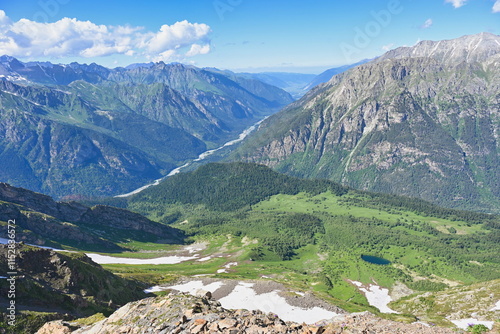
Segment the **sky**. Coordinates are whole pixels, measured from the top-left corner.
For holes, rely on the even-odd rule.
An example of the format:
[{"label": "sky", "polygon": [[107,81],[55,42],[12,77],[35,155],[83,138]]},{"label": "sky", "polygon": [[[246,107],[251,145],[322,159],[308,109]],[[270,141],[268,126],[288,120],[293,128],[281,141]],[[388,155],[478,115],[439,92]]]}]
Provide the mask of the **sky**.
[{"label": "sky", "polygon": [[213,67],[241,72],[261,72],[268,71],[310,73],[319,73],[326,69],[376,57],[393,48],[413,45],[422,40],[451,39],[482,32],[489,32],[500,35],[500,0],[308,0],[141,0],[0,0],[0,55],[6,54],[24,61],[50,61],[54,63],[95,63],[111,68],[152,61],[177,62],[203,67]]}]

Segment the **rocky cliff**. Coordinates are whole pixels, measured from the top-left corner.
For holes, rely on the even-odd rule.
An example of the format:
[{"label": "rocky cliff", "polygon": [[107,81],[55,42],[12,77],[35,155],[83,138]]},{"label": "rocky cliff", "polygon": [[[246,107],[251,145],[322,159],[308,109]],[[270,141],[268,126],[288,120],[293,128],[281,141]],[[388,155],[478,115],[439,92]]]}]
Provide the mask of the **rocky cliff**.
[{"label": "rocky cliff", "polygon": [[210,294],[200,297],[195,297],[183,294],[171,294],[164,297],[149,298],[130,303],[119,309],[108,318],[92,325],[79,328],[70,323],[59,321],[47,323],[36,333],[45,334],[72,333],[76,334],[121,333],[149,333],[153,334],[182,333],[234,333],[262,334],[269,333],[301,333],[305,334],[322,333],[326,334],[341,333],[414,333],[422,334],[439,333],[456,333],[450,329],[425,327],[421,324],[407,324],[381,319],[369,313],[363,313],[341,316],[336,319],[326,320],[319,324],[309,325],[283,321],[273,314],[266,314],[259,311],[237,310],[228,310],[221,307],[219,303],[210,299]]},{"label": "rocky cliff", "polygon": [[[41,306],[48,308],[60,308],[74,311],[93,314],[99,306],[104,310],[111,310],[113,305],[122,305],[131,300],[145,296],[141,289],[141,285],[121,278],[105,270],[82,253],[59,252],[21,244],[16,244],[16,266],[17,278],[16,282],[17,292],[16,303],[27,305],[32,307]],[[3,273],[11,271],[7,266],[7,253],[9,249],[7,245],[0,245],[0,266]],[[2,279],[2,292],[6,292],[7,282]],[[6,298],[7,293],[2,293],[2,298]]]},{"label": "rocky cliff", "polygon": [[302,99],[265,121],[260,128],[240,149],[235,158],[269,165],[281,171],[300,176],[328,178],[361,189],[418,197],[449,207],[497,212],[500,204],[499,136],[500,106],[500,36],[484,33],[450,41],[434,42],[422,42],[411,48],[396,49],[369,63],[357,67],[334,77],[329,82],[314,89]]}]

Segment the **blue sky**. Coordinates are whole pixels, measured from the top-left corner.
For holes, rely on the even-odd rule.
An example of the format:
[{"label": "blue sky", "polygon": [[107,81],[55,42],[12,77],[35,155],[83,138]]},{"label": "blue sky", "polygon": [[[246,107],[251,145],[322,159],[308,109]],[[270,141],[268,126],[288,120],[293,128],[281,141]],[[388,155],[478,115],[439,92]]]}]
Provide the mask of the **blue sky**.
[{"label": "blue sky", "polygon": [[83,63],[95,62],[108,67],[126,66],[131,63],[163,60],[167,62],[177,61],[202,67],[214,67],[239,71],[284,71],[310,73],[318,73],[325,69],[377,56],[392,48],[413,45],[420,40],[450,39],[485,31],[500,34],[500,0],[354,0],[348,1],[314,0],[305,1],[287,0],[167,0],[160,1],[104,0],[0,0],[0,54],[8,54],[23,60],[48,60],[58,63],[77,61]]}]

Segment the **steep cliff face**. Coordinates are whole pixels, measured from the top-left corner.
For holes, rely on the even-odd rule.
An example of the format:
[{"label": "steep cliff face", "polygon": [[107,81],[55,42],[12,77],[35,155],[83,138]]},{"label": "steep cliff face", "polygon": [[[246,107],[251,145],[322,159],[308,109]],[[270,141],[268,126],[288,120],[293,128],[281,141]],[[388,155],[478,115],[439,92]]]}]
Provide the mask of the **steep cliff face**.
[{"label": "steep cliff face", "polygon": [[[490,211],[498,209],[500,201],[499,139],[500,103],[500,37],[488,33],[440,43],[423,42],[412,48],[397,49],[374,61],[336,76],[329,82],[316,88],[303,98],[267,120],[239,151],[237,157],[244,160],[263,163],[282,171],[301,176],[329,178],[357,188],[406,195],[430,200],[445,206]],[[462,45],[470,45],[464,51]]]}]

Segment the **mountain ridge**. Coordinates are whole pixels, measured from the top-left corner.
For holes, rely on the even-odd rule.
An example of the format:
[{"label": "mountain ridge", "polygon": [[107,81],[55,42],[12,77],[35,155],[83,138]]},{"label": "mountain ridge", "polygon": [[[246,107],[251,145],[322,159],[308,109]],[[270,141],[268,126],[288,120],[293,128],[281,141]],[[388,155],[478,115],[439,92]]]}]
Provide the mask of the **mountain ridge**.
[{"label": "mountain ridge", "polygon": [[294,100],[289,94],[280,89],[255,80],[179,64],[156,63],[145,66],[109,69],[93,63],[89,65],[74,63],[63,65],[35,62],[23,63],[12,57],[2,56],[0,60],[0,155],[6,162],[6,168],[0,171],[0,180],[58,197],[71,196],[105,196],[125,193],[157,179],[208,149],[216,147],[238,136],[241,131]]},{"label": "mountain ridge", "polygon": [[[281,112],[268,118],[235,154],[233,158],[265,164],[297,176],[328,178],[356,188],[415,196],[452,207],[471,208],[488,211],[498,207],[500,200],[500,187],[496,181],[500,176],[497,166],[499,161],[498,127],[499,109],[497,100],[500,84],[498,80],[500,49],[499,43],[497,50],[492,56],[489,52],[483,57],[485,62],[463,62],[464,56],[460,55],[452,65],[447,65],[432,57],[398,57],[402,49],[406,55],[408,48],[397,49],[373,61],[333,77],[330,81],[315,88],[300,100],[288,106]],[[483,43],[500,40],[498,36],[486,34]],[[476,40],[478,36],[465,38]],[[419,45],[428,45],[423,41]]]}]

